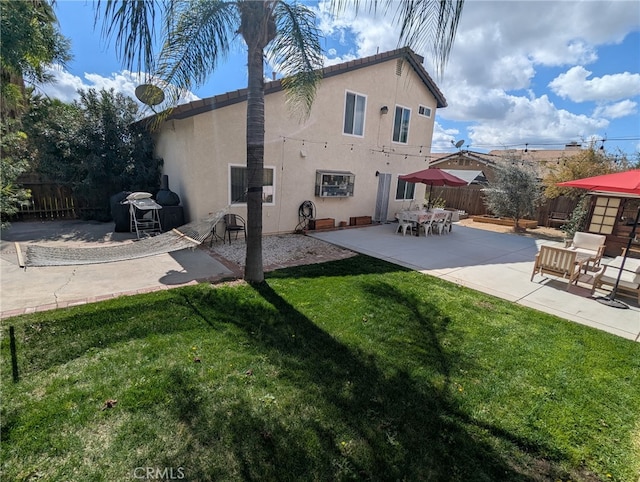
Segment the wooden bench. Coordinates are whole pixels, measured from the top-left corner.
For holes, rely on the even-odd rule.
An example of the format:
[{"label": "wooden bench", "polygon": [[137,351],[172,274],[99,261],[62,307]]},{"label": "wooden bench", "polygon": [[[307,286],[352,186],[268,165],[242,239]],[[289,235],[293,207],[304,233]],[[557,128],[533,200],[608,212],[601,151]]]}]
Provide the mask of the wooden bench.
[{"label": "wooden bench", "polygon": [[533,271],[531,277],[532,282],[536,273],[542,274],[549,274],[563,278],[567,278],[569,282],[567,286],[567,291],[570,285],[576,281],[580,273],[580,265],[576,260],[578,253],[574,251],[564,248],[542,245],[535,258]]},{"label": "wooden bench", "polygon": [[551,212],[548,218],[547,223],[547,227],[552,227],[552,225],[556,226],[560,226],[567,223],[569,219],[569,213],[565,212]]}]

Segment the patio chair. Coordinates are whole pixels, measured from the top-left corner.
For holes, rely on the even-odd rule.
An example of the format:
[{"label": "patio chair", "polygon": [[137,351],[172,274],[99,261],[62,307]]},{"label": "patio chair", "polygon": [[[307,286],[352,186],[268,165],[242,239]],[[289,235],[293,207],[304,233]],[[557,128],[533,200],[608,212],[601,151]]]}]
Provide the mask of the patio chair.
[{"label": "patio chair", "polygon": [[434,221],[432,225],[432,231],[440,235],[445,233],[446,224],[448,219],[449,226],[451,222],[451,212],[446,212],[443,210],[439,210],[435,215],[436,219]]},{"label": "patio chair", "polygon": [[591,233],[581,232],[575,232],[573,239],[566,243],[566,248],[567,248],[580,254],[591,256],[585,266],[585,270],[588,266],[589,262],[593,262],[593,266],[599,266],[600,262],[605,250],[606,236]]},{"label": "patio chair", "polygon": [[435,216],[431,215],[427,219],[418,225],[418,235],[420,231],[420,230],[424,230],[425,234],[425,237],[429,235],[429,234],[433,234],[433,229],[435,228],[434,221],[434,217]]},{"label": "patio chair", "polygon": [[413,225],[412,221],[410,221],[408,214],[403,212],[399,212],[397,216],[398,222],[398,228],[396,229],[396,233],[402,232],[403,236],[405,235],[407,230],[409,230],[410,234],[412,233]]},{"label": "patio chair", "polygon": [[640,260],[632,258],[627,258],[621,274],[619,269],[622,265],[623,256],[619,256],[606,264],[603,264],[603,268],[600,272],[596,274],[591,291],[592,296],[595,290],[607,286],[613,287],[620,276],[618,284],[617,290],[628,294],[637,296],[638,302],[640,305]]},{"label": "patio chair", "polygon": [[576,260],[577,252],[564,248],[542,245],[540,250],[536,255],[533,269],[531,277],[531,282],[537,272],[542,275],[549,274],[563,278],[567,278],[569,282],[567,286],[567,291],[572,283],[576,282],[580,273],[580,265]]},{"label": "patio chair", "polygon": [[235,239],[237,239],[239,231],[242,231],[246,239],[246,224],[244,219],[240,216],[236,214],[225,214],[223,218],[225,226],[225,232],[223,236],[223,243],[226,236],[228,238],[231,245],[231,233],[235,231]]},{"label": "patio chair", "polygon": [[447,211],[446,217],[445,218],[440,227],[441,229],[440,234],[447,234],[451,232],[452,228],[452,218],[453,214],[451,211]]}]

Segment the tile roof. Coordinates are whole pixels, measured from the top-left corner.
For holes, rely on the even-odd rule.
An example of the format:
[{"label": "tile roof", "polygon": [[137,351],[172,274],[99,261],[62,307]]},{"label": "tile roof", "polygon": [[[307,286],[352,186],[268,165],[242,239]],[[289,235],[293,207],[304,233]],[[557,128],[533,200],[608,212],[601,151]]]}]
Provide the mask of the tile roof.
[{"label": "tile roof", "polygon": [[[436,99],[438,108],[446,107],[447,103],[444,96],[423,66],[424,58],[418,55],[408,47],[398,49],[322,68],[322,77],[326,78],[374,65],[391,60],[401,58],[406,60]],[[167,119],[182,119],[247,100],[247,88],[237,90],[195,101],[175,107]],[[265,82],[265,95],[283,90],[281,79]]]}]

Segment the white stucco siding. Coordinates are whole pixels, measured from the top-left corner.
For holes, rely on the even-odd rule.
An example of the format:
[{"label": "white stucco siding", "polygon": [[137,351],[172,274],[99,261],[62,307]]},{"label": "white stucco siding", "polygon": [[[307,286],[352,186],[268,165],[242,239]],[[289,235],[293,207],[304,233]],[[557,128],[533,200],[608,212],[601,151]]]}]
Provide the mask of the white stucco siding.
[{"label": "white stucco siding", "polygon": [[[400,207],[406,207],[408,202],[395,202],[397,175],[427,168],[436,106],[436,99],[411,67],[404,62],[401,76],[396,75],[396,59],[323,78],[309,116],[302,124],[288,109],[283,91],[272,93],[265,96],[265,166],[273,166],[275,170],[275,205],[264,205],[263,233],[292,232],[299,223],[298,208],[304,200],[315,202],[317,218],[334,218],[337,224],[355,216],[373,216],[378,188],[376,172],[393,174],[389,196],[389,219]],[[240,102],[179,120],[168,121],[163,127],[157,146],[158,153],[165,161],[164,172],[169,175],[170,188],[180,194],[188,220],[200,219],[229,204],[229,165],[245,164],[245,149],[246,102]],[[354,196],[345,198],[323,198],[315,196],[316,170],[349,171],[355,175]],[[346,91],[366,96],[365,129],[363,136],[343,135]],[[407,144],[392,143],[393,119],[396,104],[412,110]],[[431,119],[418,115],[418,105],[430,107],[433,113]],[[231,211],[246,216],[246,206],[231,206]],[[416,198],[424,199],[425,187],[417,185]],[[386,105],[389,113],[381,114],[380,108]]]}]

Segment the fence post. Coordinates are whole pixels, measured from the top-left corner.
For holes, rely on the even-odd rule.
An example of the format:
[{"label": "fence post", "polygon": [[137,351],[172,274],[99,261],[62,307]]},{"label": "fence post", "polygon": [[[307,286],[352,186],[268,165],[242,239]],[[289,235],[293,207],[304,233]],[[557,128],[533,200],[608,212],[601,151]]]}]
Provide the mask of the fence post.
[{"label": "fence post", "polygon": [[16,383],[19,381],[18,365],[17,360],[17,353],[15,337],[15,333],[14,326],[9,327],[10,342],[11,362],[12,366],[12,370],[13,382]]}]

